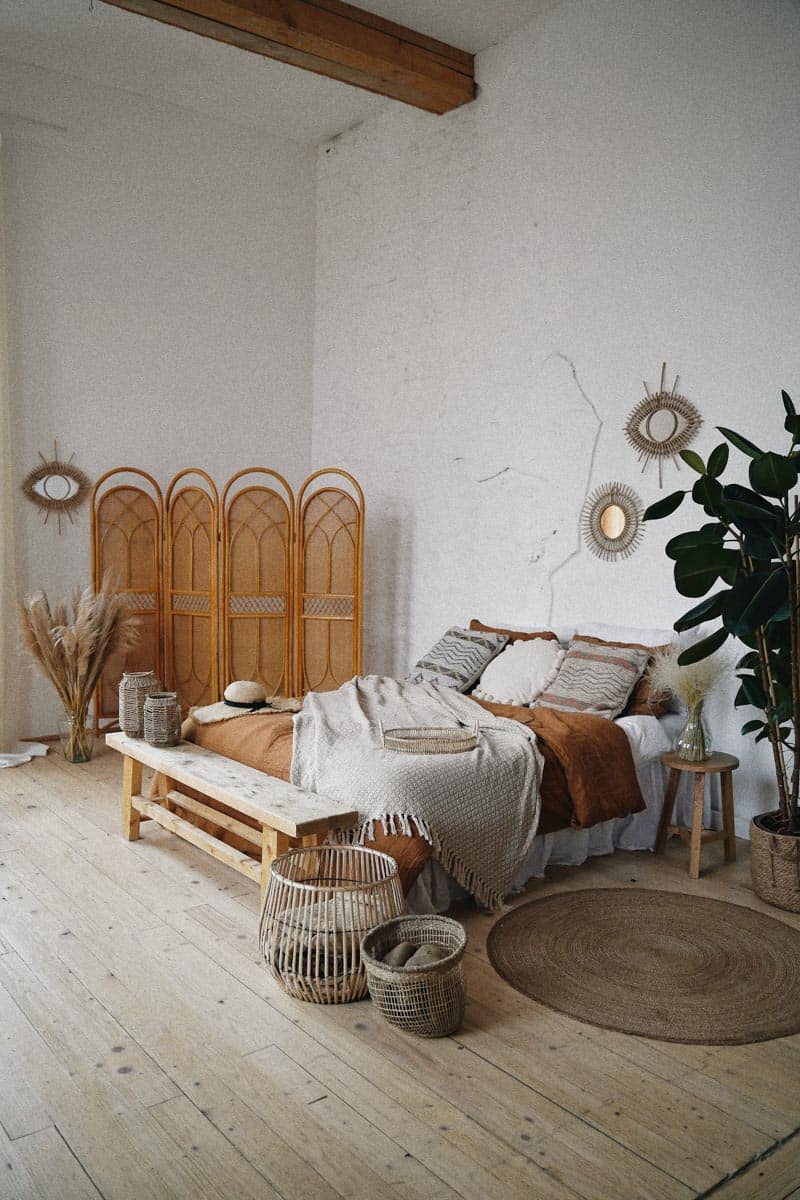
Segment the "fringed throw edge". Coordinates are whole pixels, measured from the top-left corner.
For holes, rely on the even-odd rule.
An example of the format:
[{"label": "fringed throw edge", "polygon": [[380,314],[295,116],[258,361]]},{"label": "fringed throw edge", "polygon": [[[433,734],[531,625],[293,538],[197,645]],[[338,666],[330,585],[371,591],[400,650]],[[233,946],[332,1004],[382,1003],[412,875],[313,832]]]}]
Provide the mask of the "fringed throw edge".
[{"label": "fringed throw edge", "polygon": [[435,858],[450,875],[482,905],[492,912],[506,912],[509,906],[505,904],[504,897],[484,882],[473,869],[467,868],[460,856],[444,845],[435,831],[420,816],[403,813],[386,813],[377,818],[372,818],[350,828],[330,831],[327,840],[340,844],[354,844],[363,845],[365,841],[374,839],[376,822],[380,822],[385,836],[414,836],[413,822],[418,834],[432,846]]}]

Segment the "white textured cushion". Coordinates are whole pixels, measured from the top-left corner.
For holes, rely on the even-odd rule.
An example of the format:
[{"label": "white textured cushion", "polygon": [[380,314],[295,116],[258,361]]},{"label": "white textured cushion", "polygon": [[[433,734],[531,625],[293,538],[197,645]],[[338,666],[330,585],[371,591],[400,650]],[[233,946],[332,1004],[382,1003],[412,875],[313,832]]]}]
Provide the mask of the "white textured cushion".
[{"label": "white textured cushion", "polygon": [[565,656],[565,652],[555,640],[537,638],[530,640],[513,642],[502,651],[485,669],[473,693],[477,698],[496,703],[516,705],[528,705],[553,681]]}]

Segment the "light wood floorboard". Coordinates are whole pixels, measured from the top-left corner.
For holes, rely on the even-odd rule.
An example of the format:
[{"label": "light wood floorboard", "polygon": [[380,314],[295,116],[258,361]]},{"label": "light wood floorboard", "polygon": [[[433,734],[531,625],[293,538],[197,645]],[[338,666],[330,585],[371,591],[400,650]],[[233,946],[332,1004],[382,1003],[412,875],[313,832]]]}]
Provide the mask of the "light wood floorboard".
[{"label": "light wood floorboard", "polygon": [[[184,1200],[517,1200],[681,1200],[705,1196],[728,1200],[800,1200],[800,1035],[748,1047],[681,1046],[595,1029],[539,1006],[506,985],[487,963],[486,939],[494,919],[465,905],[457,913],[469,929],[467,1018],[456,1037],[432,1041],[412,1039],[381,1023],[369,1002],[332,1008],[294,1002],[271,980],[257,949],[258,886],[148,822],[138,843],[120,838],[120,758],[102,750],[91,764],[71,767],[55,752],[24,767],[0,772],[0,1200]],[[749,887],[746,843],[739,843],[739,862],[724,864],[716,846],[706,849],[702,878],[689,880],[685,847],[671,843],[664,856],[618,853],[531,883],[523,900],[559,890],[611,886],[662,888],[722,899],[768,912],[800,929],[800,918],[762,906]]]}]

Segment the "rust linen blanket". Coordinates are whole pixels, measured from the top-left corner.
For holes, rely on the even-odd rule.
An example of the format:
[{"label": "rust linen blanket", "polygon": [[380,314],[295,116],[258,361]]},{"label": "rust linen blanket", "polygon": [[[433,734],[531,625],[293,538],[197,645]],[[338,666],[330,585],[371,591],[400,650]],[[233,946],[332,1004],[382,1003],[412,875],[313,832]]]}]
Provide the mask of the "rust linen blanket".
[{"label": "rust linen blanket", "polygon": [[[491,909],[499,909],[532,845],[540,810],[539,790],[543,761],[532,731],[524,724],[480,710],[472,700],[451,689],[379,676],[362,676],[331,692],[307,694],[302,711],[296,716],[291,783],[334,799],[344,799],[359,811],[360,825],[349,833],[353,841],[372,837],[377,823],[388,833],[412,835],[412,825],[432,845],[434,857],[461,885]],[[418,755],[393,752],[383,747],[381,727],[470,727],[481,720],[478,747],[466,753]]]},{"label": "rust linen blanket", "polygon": [[603,821],[643,811],[646,806],[639,787],[628,739],[623,729],[605,718],[584,714],[563,712],[545,708],[527,708],[475,701],[494,715],[508,717],[526,725],[536,736],[545,761],[542,789],[543,813],[538,832],[545,833],[568,827],[584,829]]}]

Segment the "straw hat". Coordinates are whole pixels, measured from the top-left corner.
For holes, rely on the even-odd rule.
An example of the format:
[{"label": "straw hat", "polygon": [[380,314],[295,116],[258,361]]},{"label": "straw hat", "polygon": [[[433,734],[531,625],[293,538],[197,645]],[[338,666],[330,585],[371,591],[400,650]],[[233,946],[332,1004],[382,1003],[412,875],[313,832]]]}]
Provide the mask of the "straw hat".
[{"label": "straw hat", "polygon": [[267,708],[266,689],[258,681],[232,681],[225,689],[223,701],[193,709],[189,715],[199,724],[208,724],[259,711]]}]

